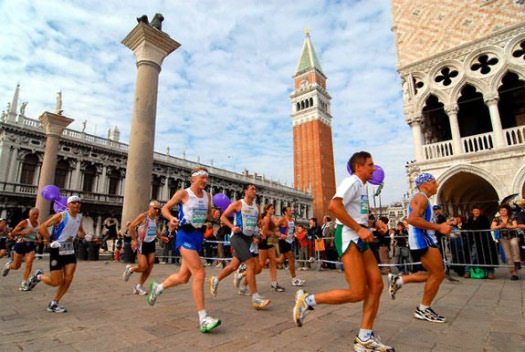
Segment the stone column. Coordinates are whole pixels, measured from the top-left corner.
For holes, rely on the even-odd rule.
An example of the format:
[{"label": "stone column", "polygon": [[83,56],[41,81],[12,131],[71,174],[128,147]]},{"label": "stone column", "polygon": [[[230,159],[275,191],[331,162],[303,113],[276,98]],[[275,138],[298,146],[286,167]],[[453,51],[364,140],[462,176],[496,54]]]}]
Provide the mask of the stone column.
[{"label": "stone column", "polygon": [[449,118],[449,122],[452,136],[453,155],[458,155],[463,153],[461,145],[461,139],[459,127],[457,114],[458,108],[457,104],[453,104],[455,105],[448,106],[445,110]]},{"label": "stone column", "polygon": [[127,169],[122,216],[120,224],[123,228],[127,222],[133,220],[140,212],[145,210],[148,206],[151,185],[153,162],[158,81],[163,59],[181,45],[172,39],[165,33],[141,21],[127,36],[122,43],[134,52],[137,65],[137,76],[134,101],[133,115],[131,125],[127,164]]},{"label": "stone column", "polygon": [[8,175],[7,182],[12,183],[18,183],[16,179],[18,168],[17,160],[18,158],[18,148],[14,147],[13,148],[10,158],[9,171]]},{"label": "stone column", "polygon": [[486,105],[488,106],[493,130],[494,142],[494,148],[501,148],[505,146],[503,135],[503,131],[499,112],[498,107],[498,103],[499,97],[496,95],[491,95],[493,96],[486,97],[485,100]]},{"label": "stone column", "polygon": [[413,116],[408,120],[408,124],[409,124],[412,130],[414,143],[415,152],[415,156],[417,161],[424,161],[423,152],[423,137],[421,129],[421,125],[422,117],[420,116]]},{"label": "stone column", "polygon": [[108,181],[107,172],[107,166],[105,165],[103,165],[101,173],[98,177],[97,193],[106,194],[107,194],[108,187],[107,185]]},{"label": "stone column", "polygon": [[170,199],[169,184],[169,180],[170,180],[167,176],[163,176],[164,181],[162,189],[161,201],[167,201]]},{"label": "stone column", "polygon": [[82,161],[81,160],[77,160],[75,169],[73,173],[71,185],[72,190],[77,191],[81,191],[82,187],[81,180],[81,165]]},{"label": "stone column", "polygon": [[74,120],[61,115],[48,112],[44,112],[39,118],[45,130],[46,136],[46,142],[43,161],[41,169],[35,206],[40,209],[40,215],[39,219],[42,223],[49,216],[50,208],[50,202],[45,200],[42,196],[41,193],[42,188],[47,185],[54,184],[55,178],[55,171],[57,163],[57,154],[60,138],[63,131]]}]

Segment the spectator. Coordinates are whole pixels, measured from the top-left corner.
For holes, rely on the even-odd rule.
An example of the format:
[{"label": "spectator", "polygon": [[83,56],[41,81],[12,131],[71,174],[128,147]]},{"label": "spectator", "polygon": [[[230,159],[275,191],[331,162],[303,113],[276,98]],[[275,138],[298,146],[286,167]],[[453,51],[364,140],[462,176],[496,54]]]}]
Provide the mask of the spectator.
[{"label": "spectator", "polygon": [[[521,258],[525,257],[524,235],[525,231],[525,199],[521,199],[516,202],[516,205],[519,207],[515,217],[516,221],[516,225],[519,241],[520,239],[521,246],[520,244],[521,252]],[[521,270],[521,266],[520,264],[520,268]]]},{"label": "spectator", "polygon": [[161,264],[174,263],[175,261],[173,257],[174,256],[173,249],[174,240],[176,235],[177,227],[175,226],[170,222],[169,221],[166,227],[164,236],[168,239],[163,248]]},{"label": "spectator", "polygon": [[[490,265],[498,265],[498,260],[496,243],[493,239],[489,230],[490,228],[490,223],[488,218],[481,213],[481,209],[477,206],[474,206],[471,211],[471,216],[464,225],[464,229],[473,230],[465,234],[469,237],[464,238],[464,244],[468,246],[468,249],[471,254],[471,264],[489,265],[486,268],[489,279],[495,279],[494,267]],[[464,274],[465,279],[470,277],[470,266]]]},{"label": "spectator", "polygon": [[307,237],[307,233],[303,225],[297,223],[296,228],[295,235],[294,235],[298,242],[299,246],[299,253],[298,264],[299,270],[306,270],[310,269],[310,264],[308,261],[308,250],[309,245]]},{"label": "spectator", "polygon": [[[321,239],[322,237],[322,232],[321,227],[318,226],[317,218],[313,217],[309,219],[309,228],[307,233],[308,247],[308,259],[312,262],[315,258],[315,241]],[[309,268],[309,263],[308,266]]]},{"label": "spectator", "polygon": [[131,243],[132,239],[130,234],[129,233],[129,226],[131,222],[129,221],[128,221],[124,230],[123,238],[124,252],[124,261],[127,263],[131,263],[129,264],[135,263],[136,252],[132,250]]},{"label": "spectator", "polygon": [[101,248],[105,251],[109,251],[108,243],[106,242],[111,241],[112,243],[112,251],[116,250],[115,249],[115,243],[117,235],[119,224],[118,220],[113,216],[115,215],[111,215],[104,220],[103,227],[103,235]]},{"label": "spectator", "polygon": [[202,247],[207,266],[211,266],[213,262],[214,255],[213,254],[213,249],[214,243],[213,243],[216,239],[213,232],[213,227],[211,223],[212,222],[208,222],[203,225],[207,227],[204,233],[204,241]]},{"label": "spectator", "polygon": [[373,233],[377,241],[378,263],[385,265],[381,267],[381,274],[387,274],[391,271],[389,265],[388,267],[389,261],[390,239],[390,235],[388,225],[389,219],[384,216],[380,216],[376,223],[375,227],[376,229]]},{"label": "spectator", "polygon": [[[220,262],[217,266],[224,268],[226,265],[225,254],[230,254],[229,237],[231,233],[231,229],[227,226],[221,221],[220,226],[216,233],[216,239],[220,242],[217,247],[218,254],[218,258],[220,258]],[[233,221],[233,217],[230,221],[231,222]]]},{"label": "spectator", "polygon": [[460,233],[463,227],[463,216],[456,215],[448,221],[452,227],[452,231],[450,237],[449,243],[452,260],[451,269],[456,272],[460,276],[464,276],[466,272],[466,265],[468,262],[467,258],[470,258],[470,252],[464,242],[464,234]]},{"label": "spectator", "polygon": [[501,247],[502,245],[507,263],[510,267],[511,280],[518,280],[519,278],[517,274],[521,263],[520,254],[519,242],[516,231],[512,231],[517,227],[517,221],[510,218],[510,207],[505,204],[499,207],[499,215],[494,218],[491,225],[491,229],[499,232]]}]

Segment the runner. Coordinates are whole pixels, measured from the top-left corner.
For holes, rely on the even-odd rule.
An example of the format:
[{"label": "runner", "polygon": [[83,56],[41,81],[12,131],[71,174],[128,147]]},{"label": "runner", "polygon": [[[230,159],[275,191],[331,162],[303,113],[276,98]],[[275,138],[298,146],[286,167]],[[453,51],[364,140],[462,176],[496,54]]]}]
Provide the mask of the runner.
[{"label": "runner", "polygon": [[[232,229],[231,245],[234,250],[232,261],[216,276],[210,277],[209,282],[210,293],[216,297],[219,282],[237,269],[242,262],[246,265],[246,271],[245,275],[250,293],[252,297],[252,307],[258,310],[264,309],[271,301],[260,295],[257,291],[255,274],[258,269],[258,261],[255,257],[257,252],[257,245],[259,241],[259,230],[258,226],[259,214],[258,206],[255,202],[256,194],[256,186],[253,184],[247,184],[243,187],[244,199],[236,201],[229,205],[222,215],[221,220],[225,224]],[[234,216],[234,220],[233,224],[227,217]]]},{"label": "runner", "polygon": [[[79,213],[81,205],[81,201],[80,197],[74,195],[67,198],[67,210],[56,214],[41,224],[39,228],[39,233],[42,238],[48,239],[49,244],[50,264],[50,275],[44,275],[41,269],[37,269],[28,282],[28,290],[32,289],[41,281],[50,286],[58,287],[57,291],[53,300],[48,304],[47,311],[51,312],[60,313],[68,312],[66,308],[58,303],[68,290],[73,279],[76,268],[76,258],[73,244],[73,240],[80,234],[82,239],[86,234],[82,226],[82,215]],[[49,231],[49,227],[53,227],[50,235]]]},{"label": "runner", "polygon": [[0,258],[1,258],[7,255],[7,244],[8,238],[10,234],[9,229],[7,225],[7,220],[3,218],[0,218]]},{"label": "runner", "polygon": [[274,244],[277,240],[279,233],[276,222],[274,222],[273,215],[275,211],[273,204],[269,204],[265,206],[264,211],[261,217],[261,239],[259,243],[259,263],[262,269],[264,268],[268,257],[269,261],[269,266],[271,281],[271,289],[276,292],[283,292],[286,290],[277,283],[276,256]]},{"label": "runner", "polygon": [[426,272],[420,271],[416,273],[402,276],[392,274],[388,274],[389,290],[392,299],[395,299],[396,292],[405,284],[415,282],[425,282],[424,293],[420,304],[416,309],[414,313],[415,318],[436,323],[446,323],[446,318],[438,314],[430,307],[433,301],[445,276],[443,259],[439,250],[434,232],[438,231],[444,235],[449,235],[452,228],[448,222],[437,224],[432,221],[432,206],[428,198],[437,193],[438,184],[434,177],[428,173],[422,173],[415,179],[415,183],[420,192],[414,195],[409,205],[408,212],[409,234],[409,245],[412,257],[415,262],[421,261],[422,265],[426,270]]},{"label": "runner", "polygon": [[335,241],[337,249],[344,265],[344,274],[349,287],[345,289],[339,289],[317,294],[309,294],[301,289],[297,291],[293,313],[295,323],[299,326],[303,325],[305,314],[317,304],[338,304],[363,301],[363,308],[359,333],[354,339],[354,351],[395,351],[392,347],[383,344],[373,330],[374,321],[378,311],[383,284],[380,271],[374,255],[369,247],[369,243],[375,239],[368,229],[368,197],[365,184],[371,178],[375,168],[371,155],[367,152],[362,151],[352,155],[348,163],[352,171],[352,175],[344,179],[337,189],[336,193],[329,204],[329,211],[337,217],[337,226],[335,234]]},{"label": "runner", "polygon": [[169,239],[161,235],[158,224],[159,212],[161,208],[160,203],[153,199],[149,204],[149,208],[147,212],[142,213],[135,218],[128,227],[132,240],[131,245],[133,250],[137,252],[137,259],[138,265],[134,266],[130,264],[127,265],[122,277],[124,281],[128,281],[132,273],[137,272],[141,273],[139,280],[133,291],[134,294],[143,295],[149,294],[143,286],[153,269],[155,261],[155,253],[156,249],[155,242],[156,237],[166,243]]},{"label": "runner", "polygon": [[284,263],[285,260],[288,259],[288,267],[291,277],[291,282],[292,286],[303,286],[306,281],[296,277],[295,266],[295,259],[294,254],[292,250],[292,244],[294,240],[295,223],[292,217],[293,215],[293,209],[288,206],[282,209],[283,217],[279,220],[278,224],[280,233],[279,242],[279,247],[281,255],[277,260],[277,263]]},{"label": "runner", "polygon": [[[150,305],[154,305],[159,295],[167,288],[187,283],[192,276],[192,292],[199,318],[200,332],[205,333],[209,332],[221,324],[220,320],[207,315],[205,307],[204,292],[205,271],[199,256],[203,241],[204,223],[211,218],[211,196],[205,191],[208,181],[208,173],[206,168],[199,167],[191,171],[191,187],[176,192],[173,196],[162,208],[162,214],[174,227],[178,226],[175,248],[180,250],[182,261],[180,269],[177,273],[171,275],[160,284],[154,281],[150,285],[150,290],[147,300]],[[177,204],[179,209],[178,218],[171,214],[171,210]]]},{"label": "runner", "polygon": [[7,276],[10,270],[17,270],[20,268],[23,258],[25,262],[25,269],[23,275],[23,279],[20,286],[20,291],[29,291],[27,283],[32,270],[32,265],[35,258],[36,244],[38,233],[39,221],[38,223],[39,211],[37,208],[31,208],[28,215],[28,219],[22,221],[16,226],[12,232],[12,236],[18,236],[18,238],[14,248],[15,252],[13,256],[13,260],[9,260],[4,266],[2,272],[2,276]]}]

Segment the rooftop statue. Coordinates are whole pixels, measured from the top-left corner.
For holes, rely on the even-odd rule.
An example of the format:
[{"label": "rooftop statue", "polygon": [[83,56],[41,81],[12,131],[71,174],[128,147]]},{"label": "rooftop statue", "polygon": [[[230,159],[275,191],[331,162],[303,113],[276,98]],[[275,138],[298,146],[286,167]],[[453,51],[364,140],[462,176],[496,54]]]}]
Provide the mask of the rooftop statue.
[{"label": "rooftop statue", "polygon": [[145,23],[145,24],[157,29],[162,32],[162,22],[164,19],[163,15],[159,13],[156,13],[150,24],[148,17],[147,15],[143,15],[137,18],[137,22],[140,23]]}]

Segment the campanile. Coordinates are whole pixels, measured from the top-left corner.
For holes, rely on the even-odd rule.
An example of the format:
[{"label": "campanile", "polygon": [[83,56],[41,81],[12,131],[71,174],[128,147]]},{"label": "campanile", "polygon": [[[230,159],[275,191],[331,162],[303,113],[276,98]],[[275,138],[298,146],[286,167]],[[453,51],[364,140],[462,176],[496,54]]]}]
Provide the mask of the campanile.
[{"label": "campanile", "polygon": [[313,196],[313,213],[320,223],[323,216],[328,214],[328,205],[331,198],[335,193],[335,176],[331,125],[332,117],[330,113],[330,102],[331,98],[326,89],[326,77],[323,72],[311,41],[309,29],[305,33],[305,40],[294,77],[294,89],[291,95],[294,155],[294,187],[299,190],[311,192]]}]

